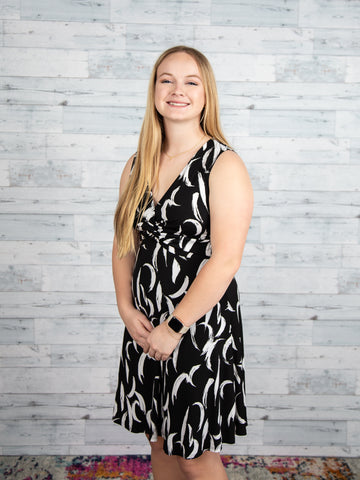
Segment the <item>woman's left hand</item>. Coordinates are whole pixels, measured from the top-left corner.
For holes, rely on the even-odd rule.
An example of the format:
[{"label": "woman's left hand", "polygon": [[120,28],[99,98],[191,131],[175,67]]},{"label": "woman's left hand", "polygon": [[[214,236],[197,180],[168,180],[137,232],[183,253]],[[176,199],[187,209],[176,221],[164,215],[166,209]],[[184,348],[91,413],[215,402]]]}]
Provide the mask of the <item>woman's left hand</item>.
[{"label": "woman's left hand", "polygon": [[144,352],[148,354],[151,357],[158,361],[162,360],[163,361],[167,360],[178,344],[182,336],[183,335],[170,332],[166,322],[164,322],[159,325],[153,329],[147,338],[148,347],[145,347]]}]

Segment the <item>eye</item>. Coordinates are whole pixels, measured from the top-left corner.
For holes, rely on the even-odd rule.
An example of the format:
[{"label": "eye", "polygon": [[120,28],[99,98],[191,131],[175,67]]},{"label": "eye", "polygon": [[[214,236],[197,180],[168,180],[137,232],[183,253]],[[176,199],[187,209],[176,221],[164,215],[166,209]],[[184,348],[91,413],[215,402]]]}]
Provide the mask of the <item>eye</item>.
[{"label": "eye", "polygon": [[161,83],[165,84],[166,83],[171,83],[169,79],[164,79],[160,81],[162,82]]},{"label": "eye", "polygon": [[193,86],[197,86],[198,84],[197,83],[193,81],[189,81],[188,84]]}]

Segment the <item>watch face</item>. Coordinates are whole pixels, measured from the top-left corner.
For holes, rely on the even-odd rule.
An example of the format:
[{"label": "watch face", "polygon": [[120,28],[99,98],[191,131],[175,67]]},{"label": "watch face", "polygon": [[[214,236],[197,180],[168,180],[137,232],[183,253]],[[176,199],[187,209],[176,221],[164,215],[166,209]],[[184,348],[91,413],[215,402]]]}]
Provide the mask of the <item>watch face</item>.
[{"label": "watch face", "polygon": [[169,320],[168,324],[171,329],[177,333],[179,333],[181,330],[183,326],[182,322],[175,317],[173,317]]}]

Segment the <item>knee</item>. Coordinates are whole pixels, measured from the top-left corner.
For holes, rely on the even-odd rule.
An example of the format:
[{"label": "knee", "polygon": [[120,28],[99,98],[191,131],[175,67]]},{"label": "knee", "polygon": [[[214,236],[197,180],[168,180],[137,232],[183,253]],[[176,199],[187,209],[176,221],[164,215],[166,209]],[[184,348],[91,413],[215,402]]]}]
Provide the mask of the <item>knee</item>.
[{"label": "knee", "polygon": [[220,454],[212,452],[206,451],[202,453],[202,455],[194,459],[186,459],[182,457],[178,456],[176,457],[178,462],[179,467],[185,477],[190,478],[195,478],[199,477],[204,478],[209,477],[210,472],[214,472],[216,473],[219,469],[219,465],[223,466],[222,465]]},{"label": "knee", "polygon": [[200,473],[201,467],[198,462],[197,459],[186,459],[179,456],[176,456],[177,461],[180,469],[187,479],[188,478],[193,478],[195,475]]}]

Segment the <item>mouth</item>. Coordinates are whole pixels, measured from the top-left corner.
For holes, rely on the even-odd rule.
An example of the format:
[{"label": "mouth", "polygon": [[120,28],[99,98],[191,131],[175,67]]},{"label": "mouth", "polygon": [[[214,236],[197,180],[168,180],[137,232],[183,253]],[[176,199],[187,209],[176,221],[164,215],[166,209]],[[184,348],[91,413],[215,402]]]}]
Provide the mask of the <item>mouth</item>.
[{"label": "mouth", "polygon": [[178,102],[169,101],[168,103],[167,101],[168,105],[176,107],[186,107],[190,104],[186,103]]}]

